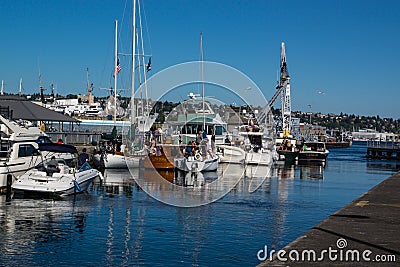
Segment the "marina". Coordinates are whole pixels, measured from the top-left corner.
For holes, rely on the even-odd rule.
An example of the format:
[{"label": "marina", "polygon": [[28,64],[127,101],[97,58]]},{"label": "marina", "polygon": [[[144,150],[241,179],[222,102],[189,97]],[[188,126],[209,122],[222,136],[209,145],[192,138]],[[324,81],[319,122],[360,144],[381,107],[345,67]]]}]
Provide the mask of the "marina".
[{"label": "marina", "polygon": [[[227,195],[211,204],[189,209],[166,205],[153,199],[139,188],[132,177],[148,177],[146,187],[162,194],[169,193],[153,182],[154,171],[139,169],[133,173],[126,170],[105,170],[103,181],[95,180],[86,194],[81,194],[60,200],[48,199],[17,199],[7,195],[0,195],[0,217],[3,252],[0,257],[2,265],[24,265],[29,264],[66,266],[71,264],[86,265],[133,265],[172,266],[180,265],[223,266],[253,266],[258,264],[257,252],[266,245],[275,250],[284,247],[312,227],[397,171],[397,164],[365,159],[366,144],[355,144],[349,148],[332,150],[329,160],[325,167],[301,165],[275,166],[270,172],[254,165],[245,170],[245,175]],[[204,175],[204,179],[215,179],[214,175],[236,180],[244,168],[237,164],[237,173],[223,173],[223,163],[217,172]],[[173,171],[164,171],[163,175],[171,181],[175,180]],[[194,186],[188,180],[189,188]]]},{"label": "marina", "polygon": [[150,1],[146,0],[104,1],[57,1],[43,0],[39,3],[3,0],[0,5],[2,48],[0,52],[0,266],[258,266],[399,266],[400,172],[400,114],[397,109],[399,76],[397,72],[400,55],[398,34],[400,2],[363,2],[345,1],[338,5],[323,1],[297,2],[255,0],[251,1]]}]

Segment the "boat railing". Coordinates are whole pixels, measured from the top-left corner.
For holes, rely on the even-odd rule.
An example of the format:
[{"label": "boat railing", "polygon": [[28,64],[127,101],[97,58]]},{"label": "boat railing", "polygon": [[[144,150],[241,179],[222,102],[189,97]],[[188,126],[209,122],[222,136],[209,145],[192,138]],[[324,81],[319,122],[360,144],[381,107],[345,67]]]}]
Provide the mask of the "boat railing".
[{"label": "boat railing", "polygon": [[96,142],[97,142],[98,144],[101,139],[101,133],[85,132],[47,132],[48,135],[53,141],[56,140],[62,139],[64,143],[69,144],[79,145],[92,144]]},{"label": "boat railing", "polygon": [[368,141],[367,143],[367,147],[370,148],[374,148],[391,149],[400,149],[400,143],[398,142],[390,142],[372,141]]}]

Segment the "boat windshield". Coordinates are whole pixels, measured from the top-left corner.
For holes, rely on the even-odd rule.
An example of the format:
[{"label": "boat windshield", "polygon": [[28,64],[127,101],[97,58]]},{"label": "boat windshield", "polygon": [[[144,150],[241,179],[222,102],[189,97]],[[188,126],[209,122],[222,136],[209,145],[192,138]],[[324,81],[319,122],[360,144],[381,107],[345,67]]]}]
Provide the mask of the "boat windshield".
[{"label": "boat windshield", "polygon": [[84,171],[92,169],[92,167],[88,164],[90,163],[85,162],[81,167],[79,170],[80,171]]},{"label": "boat windshield", "polygon": [[[48,164],[51,160],[50,158],[43,160],[42,162],[38,164],[35,168],[39,168],[43,166],[47,166]],[[64,159],[60,158],[56,158],[55,160],[56,160],[58,164],[60,164],[67,165]]]}]

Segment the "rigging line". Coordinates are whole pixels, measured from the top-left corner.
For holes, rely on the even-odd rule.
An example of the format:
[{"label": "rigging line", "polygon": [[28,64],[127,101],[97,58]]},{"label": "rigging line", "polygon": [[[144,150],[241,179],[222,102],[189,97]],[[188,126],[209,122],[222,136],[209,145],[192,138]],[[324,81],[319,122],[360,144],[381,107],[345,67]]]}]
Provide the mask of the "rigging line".
[{"label": "rigging line", "polygon": [[144,22],[146,30],[147,37],[148,41],[147,39],[149,46],[150,54],[152,54],[152,48],[150,40],[150,36],[148,28],[147,20],[144,4],[142,1],[142,8],[144,16]]},{"label": "rigging line", "polygon": [[[145,95],[146,107],[146,111],[148,111],[148,104],[147,77],[147,69],[144,56],[142,56],[143,72],[144,83]],[[142,53],[145,54],[144,49],[143,33],[142,28],[142,21],[140,5],[140,0],[137,1],[139,2],[138,9],[139,13],[137,14],[139,15],[140,33]],[[143,111],[143,98],[142,101],[142,116],[144,116]],[[140,67],[140,62],[139,65]]]},{"label": "rigging line", "polygon": [[[140,88],[140,98],[142,102],[142,116],[143,114],[143,106],[142,89],[141,85],[142,83],[142,74],[140,70],[140,57],[138,56],[137,55],[138,73],[139,87],[137,88]],[[137,54],[136,52],[134,53],[138,55],[140,54],[139,39],[139,34],[137,30],[135,29],[136,40],[136,44]],[[140,8],[138,11],[139,19],[139,24],[140,22]],[[137,59],[134,56],[135,60]],[[138,5],[138,6],[139,7],[141,5]],[[139,1],[137,2],[139,3]],[[138,108],[137,106],[136,108]]]},{"label": "rigging line", "polygon": [[[127,11],[128,1],[130,0],[125,0],[125,2],[124,6],[121,20],[119,24],[120,24],[118,35],[118,40],[122,40],[121,35],[121,34],[123,31],[123,27],[125,19],[126,11],[127,13],[126,9]],[[123,47],[121,49],[121,50],[125,50],[126,48],[127,47]],[[122,46],[125,44],[125,42],[121,42],[122,44]],[[120,54],[118,50],[118,55]],[[121,47],[121,43],[120,46]]]}]

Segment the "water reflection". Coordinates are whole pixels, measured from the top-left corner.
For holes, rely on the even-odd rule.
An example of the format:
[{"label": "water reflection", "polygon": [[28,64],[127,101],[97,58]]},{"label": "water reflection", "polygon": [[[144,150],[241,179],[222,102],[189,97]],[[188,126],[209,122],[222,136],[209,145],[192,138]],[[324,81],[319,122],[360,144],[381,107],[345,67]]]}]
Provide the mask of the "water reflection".
[{"label": "water reflection", "polygon": [[366,161],[367,169],[373,170],[384,171],[392,171],[397,172],[400,168],[400,162],[396,161],[380,160],[370,159]]},{"label": "water reflection", "polygon": [[87,215],[90,209],[85,205],[80,205],[81,200],[87,198],[87,194],[77,198],[65,198],[64,200],[42,199],[14,199],[7,205],[2,205],[0,212],[0,235],[3,239],[0,243],[0,250],[10,259],[23,253],[23,262],[29,265],[33,258],[34,252],[38,244],[43,244],[52,243],[54,247],[52,249],[57,250],[59,245],[65,246],[64,242],[72,237],[85,234]]},{"label": "water reflection", "polygon": [[305,165],[277,165],[273,168],[272,173],[273,171],[273,177],[277,177],[279,179],[296,179],[294,178],[298,177],[301,179],[324,179],[325,165],[319,164],[309,164]]},{"label": "water reflection", "polygon": [[300,170],[300,179],[323,179],[324,177],[324,173],[325,165],[321,165],[301,165],[299,166]]},{"label": "water reflection", "polygon": [[296,165],[295,165],[280,164],[275,166],[273,174],[279,179],[294,179],[295,177],[295,175]]}]

